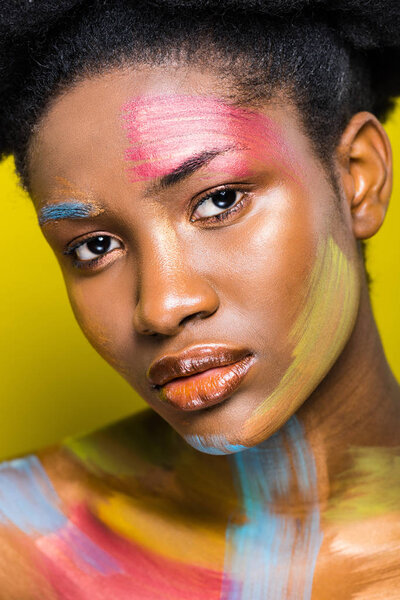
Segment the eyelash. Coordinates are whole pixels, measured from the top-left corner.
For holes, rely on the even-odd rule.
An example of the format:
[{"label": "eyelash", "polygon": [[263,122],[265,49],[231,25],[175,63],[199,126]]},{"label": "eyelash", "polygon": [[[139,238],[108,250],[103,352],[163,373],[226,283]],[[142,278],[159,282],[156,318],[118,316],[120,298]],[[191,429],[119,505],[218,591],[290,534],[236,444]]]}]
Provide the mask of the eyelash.
[{"label": "eyelash", "polygon": [[[229,190],[242,193],[243,197],[235,204],[231,207],[216,215],[195,219],[190,218],[190,222],[212,223],[216,223],[231,219],[234,213],[240,212],[248,203],[250,199],[249,190],[233,185],[225,185],[207,192],[199,199],[192,211],[192,214],[207,200],[211,198],[219,192]],[[109,237],[114,237],[104,232],[96,232],[96,235],[90,235],[67,249],[62,254],[71,257],[72,264],[75,268],[82,269],[90,269],[94,268],[106,259],[107,256],[113,252],[113,250],[93,259],[83,261],[74,257],[74,252],[81,246],[102,235]]]},{"label": "eyelash", "polygon": [[96,232],[96,235],[90,235],[72,246],[64,250],[63,254],[70,257],[72,262],[73,266],[79,269],[88,269],[93,268],[106,259],[114,250],[111,251],[92,259],[88,260],[81,260],[74,257],[74,253],[78,248],[100,236],[109,237],[115,237],[103,232]]},{"label": "eyelash", "polygon": [[221,186],[205,193],[196,204],[192,212],[192,215],[199,207],[199,206],[212,197],[222,191],[233,191],[242,193],[244,195],[239,202],[233,206],[216,215],[193,220],[191,217],[191,222],[212,223],[221,222],[231,218],[234,213],[239,212],[247,205],[250,199],[250,194],[248,189],[237,185],[232,184]]}]

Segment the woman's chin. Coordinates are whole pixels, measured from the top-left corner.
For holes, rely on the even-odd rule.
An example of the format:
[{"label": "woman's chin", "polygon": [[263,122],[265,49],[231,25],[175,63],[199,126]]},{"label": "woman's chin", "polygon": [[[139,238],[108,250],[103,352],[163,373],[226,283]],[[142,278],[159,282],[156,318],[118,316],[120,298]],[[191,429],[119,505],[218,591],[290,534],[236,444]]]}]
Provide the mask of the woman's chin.
[{"label": "woman's chin", "polygon": [[288,422],[298,407],[296,403],[289,406],[276,406],[255,418],[254,411],[250,411],[250,416],[242,420],[226,419],[224,424],[221,419],[215,421],[207,432],[208,427],[199,427],[198,432],[192,426],[190,431],[176,430],[190,446],[201,452],[213,455],[225,455],[234,454],[261,444],[272,436]]},{"label": "woman's chin", "polygon": [[200,435],[193,434],[184,436],[185,441],[191,446],[197,450],[210,455],[227,455],[236,453],[247,449],[250,447],[243,444],[230,442],[224,434],[218,434]]},{"label": "woman's chin", "polygon": [[279,428],[278,424],[267,423],[264,432],[262,428],[257,432],[249,431],[245,433],[243,425],[236,430],[236,435],[232,430],[228,432],[198,433],[200,434],[192,433],[182,435],[183,439],[192,447],[201,452],[213,455],[225,455],[234,454],[251,448],[263,442],[276,432]]}]

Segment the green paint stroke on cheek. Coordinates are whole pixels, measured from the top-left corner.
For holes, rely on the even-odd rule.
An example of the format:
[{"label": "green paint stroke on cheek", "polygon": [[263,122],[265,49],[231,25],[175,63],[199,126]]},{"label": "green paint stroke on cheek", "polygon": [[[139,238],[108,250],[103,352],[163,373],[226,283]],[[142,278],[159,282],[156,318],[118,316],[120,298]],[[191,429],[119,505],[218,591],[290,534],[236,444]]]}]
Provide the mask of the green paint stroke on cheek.
[{"label": "green paint stroke on cheek", "polygon": [[354,447],[349,450],[351,458],[351,466],[342,473],[332,486],[332,495],[327,509],[322,516],[330,521],[355,521],[392,513],[398,513],[400,509],[400,447],[385,448],[381,447]]},{"label": "green paint stroke on cheek", "polygon": [[275,389],[255,410],[244,426],[244,433],[247,438],[259,439],[261,435],[268,433],[271,426],[271,418],[267,423],[261,418],[281,401],[279,421],[278,426],[285,422],[314,389],[331,367],[341,351],[354,323],[359,298],[356,268],[346,257],[333,238],[329,237],[318,249],[315,264],[311,273],[307,295],[304,306],[291,331],[289,341],[293,346],[292,362]]}]

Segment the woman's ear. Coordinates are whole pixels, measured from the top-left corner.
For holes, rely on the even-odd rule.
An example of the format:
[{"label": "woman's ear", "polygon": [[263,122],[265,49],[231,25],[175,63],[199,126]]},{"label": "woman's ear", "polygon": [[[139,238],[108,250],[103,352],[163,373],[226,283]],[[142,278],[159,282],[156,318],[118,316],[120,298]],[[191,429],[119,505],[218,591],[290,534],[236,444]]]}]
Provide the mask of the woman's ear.
[{"label": "woman's ear", "polygon": [[392,155],[390,143],[387,135],[381,124],[375,116],[368,112],[360,112],[353,116],[346,128],[337,147],[337,155],[340,175],[346,199],[350,208],[354,235],[358,239],[370,238],[378,231],[384,220],[390,198],[392,186]]}]

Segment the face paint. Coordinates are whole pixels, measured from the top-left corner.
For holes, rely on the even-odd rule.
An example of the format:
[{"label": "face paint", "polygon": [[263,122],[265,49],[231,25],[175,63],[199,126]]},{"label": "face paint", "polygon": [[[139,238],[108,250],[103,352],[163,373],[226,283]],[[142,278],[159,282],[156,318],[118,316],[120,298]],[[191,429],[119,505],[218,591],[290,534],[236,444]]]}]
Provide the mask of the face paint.
[{"label": "face paint", "polygon": [[358,300],[357,277],[356,269],[343,253],[331,236],[326,242],[320,244],[315,264],[310,278],[308,291],[303,308],[290,334],[290,340],[294,346],[292,362],[276,388],[254,411],[243,427],[243,432],[249,441],[268,436],[269,428],[267,416],[279,405],[283,420],[291,415],[300,398],[307,398],[335,361],[354,322]]},{"label": "face paint", "polygon": [[[167,324],[172,331],[199,307],[210,309],[207,283],[212,282],[222,304],[211,318],[193,321],[167,342],[170,352],[207,338],[251,345],[260,357],[257,381],[217,410],[181,418],[196,424],[190,429],[171,418],[172,424],[199,450],[233,452],[270,435],[270,417],[276,415],[273,432],[286,421],[282,429],[256,447],[225,457],[196,457],[188,446],[184,453],[174,439],[171,461],[159,430],[149,427],[144,449],[127,445],[120,455],[114,448],[122,440],[118,432],[101,453],[95,448],[84,472],[86,506],[76,502],[62,512],[67,522],[43,535],[36,544],[58,597],[76,600],[117,598],[214,600],[223,597],[245,600],[309,598],[321,536],[314,458],[293,413],[328,370],[349,335],[358,297],[355,267],[326,232],[340,231],[348,248],[355,246],[352,232],[345,232],[339,211],[332,211],[333,189],[304,132],[304,125],[283,98],[282,107],[266,104],[265,110],[272,118],[208,98],[191,96],[184,77],[179,82],[186,96],[146,96],[153,89],[147,78],[141,85],[130,70],[122,85],[111,85],[108,78],[99,89],[94,77],[84,83],[85,87],[64,94],[53,116],[57,127],[44,128],[44,144],[38,153],[39,181],[48,181],[55,165],[68,165],[68,172],[82,182],[89,174],[97,192],[114,209],[115,221],[136,238],[141,274],[136,278],[130,260],[95,277],[66,276],[72,293],[81,294],[80,319],[98,319],[91,327],[107,354],[124,357],[113,364],[133,365],[130,381],[145,391],[144,374],[156,351],[154,341],[132,326],[135,291],[142,292],[156,334]],[[253,209],[216,233],[192,228],[184,210],[187,190],[181,189],[175,211],[147,202],[144,185],[131,185],[120,174],[122,156],[131,182],[142,182],[165,176],[170,184],[204,163],[211,175],[241,177],[259,166]],[[219,547],[211,533],[226,525],[226,514],[229,518],[223,579],[219,563],[207,546]],[[237,495],[220,486],[220,465],[232,463],[236,477]],[[204,549],[197,536],[193,546],[203,550],[203,559],[190,555],[193,529],[200,533],[199,521],[206,528]],[[57,159],[40,168],[40,157],[57,147]],[[130,147],[119,129],[120,108],[125,102],[124,123]],[[181,303],[171,304],[167,283],[176,284],[174,292]],[[246,152],[246,162],[232,158],[237,148]],[[300,503],[284,502],[293,487]],[[227,433],[239,433],[246,430],[235,446]],[[82,125],[90,117],[90,133],[86,134]],[[94,138],[100,151],[88,153]],[[72,199],[72,193],[57,199],[61,203]],[[148,392],[149,404],[157,405],[152,392]],[[214,84],[203,88],[212,95],[216,88]],[[168,69],[164,69],[163,81],[169,82]],[[171,78],[176,90],[176,70]],[[145,284],[139,291],[140,278]]]},{"label": "face paint", "polygon": [[60,177],[55,177],[57,184],[57,190],[55,194],[53,192],[54,203],[43,206],[38,210],[38,221],[40,226],[51,221],[58,221],[64,219],[82,219],[97,216],[103,212],[103,209],[93,200],[91,196],[74,187],[67,179]]},{"label": "face paint", "polygon": [[247,448],[248,447],[238,444],[230,444],[223,435],[214,434],[214,435],[203,436],[197,435],[185,436],[186,442],[194,448],[202,452],[213,455],[223,455],[238,452]]},{"label": "face paint", "polygon": [[300,398],[306,398],[334,362],[353,324],[358,298],[356,269],[331,237],[326,242],[320,244],[301,310],[290,333],[289,340],[294,348],[290,365],[275,389],[253,412],[244,424],[239,437],[245,438],[249,445],[231,443],[231,433],[185,436],[186,441],[198,450],[211,454],[227,454],[239,452],[271,434],[268,415],[280,410],[282,420],[289,418]]},{"label": "face paint", "polygon": [[232,159],[229,155],[232,150],[247,150],[249,158],[256,164],[265,160],[270,161],[282,152],[280,139],[273,124],[265,115],[245,109],[232,106],[216,99],[198,96],[184,96],[175,95],[141,97],[126,103],[122,110],[123,125],[126,130],[130,145],[125,154],[125,159],[129,161],[128,174],[131,182],[147,180],[169,176],[184,163],[187,169],[196,167],[196,161],[210,162],[209,170],[216,176],[243,177],[248,171],[248,164],[241,158]]},{"label": "face paint", "polygon": [[81,203],[82,202],[69,201],[71,202],[61,202],[57,204],[45,206],[39,212],[39,224],[41,226],[50,221],[58,221],[64,219],[82,219],[97,215],[99,213],[96,207]]}]

